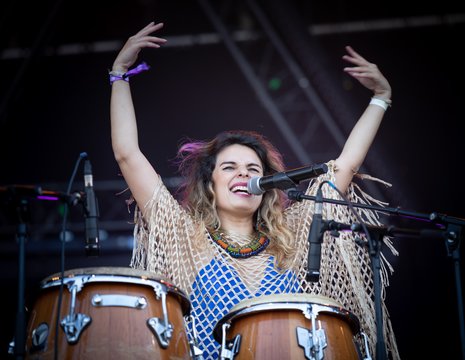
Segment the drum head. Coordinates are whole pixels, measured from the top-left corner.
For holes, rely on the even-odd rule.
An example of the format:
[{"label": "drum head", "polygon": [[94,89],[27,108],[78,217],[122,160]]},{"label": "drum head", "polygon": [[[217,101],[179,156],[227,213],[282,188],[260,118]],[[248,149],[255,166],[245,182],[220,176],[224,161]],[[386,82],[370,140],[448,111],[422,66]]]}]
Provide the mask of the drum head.
[{"label": "drum head", "polygon": [[[111,275],[120,276],[137,277],[160,281],[166,282],[170,283],[168,279],[158,276],[156,276],[151,272],[144,270],[136,269],[128,267],[88,267],[84,268],[78,268],[64,271],[64,278],[73,277],[81,275]],[[41,284],[45,284],[51,282],[61,279],[61,272],[58,272],[49,276],[42,281]]]},{"label": "drum head", "polygon": [[[190,312],[190,302],[184,291],[183,291],[173,284],[165,277],[159,276],[149,271],[125,267],[88,267],[86,268],[78,268],[65,271],[63,279],[66,281],[75,278],[86,278],[88,282],[121,282],[136,283],[140,285],[152,286],[155,283],[161,284],[165,288],[167,293],[171,293],[177,296],[182,306],[184,316]],[[62,277],[61,272],[50,275],[42,280],[40,284],[42,289],[60,285]]]},{"label": "drum head", "polygon": [[221,328],[224,323],[230,323],[241,317],[248,316],[262,312],[271,311],[300,311],[304,313],[308,312],[309,305],[312,305],[313,309],[318,313],[327,313],[335,316],[344,318],[349,324],[356,335],[360,330],[360,326],[358,318],[353,314],[343,308],[341,304],[334,300],[325,296],[300,293],[294,293],[290,294],[276,294],[247,299],[242,301],[233,307],[216,325],[213,331],[213,335],[217,341],[221,341]]},{"label": "drum head", "polygon": [[292,294],[276,294],[263,296],[244,300],[236,305],[231,309],[231,312],[239,311],[245,308],[249,308],[258,305],[264,304],[285,303],[305,304],[308,303],[330,306],[337,308],[342,308],[342,305],[330,298],[324,296],[318,295],[299,293],[294,293]]}]

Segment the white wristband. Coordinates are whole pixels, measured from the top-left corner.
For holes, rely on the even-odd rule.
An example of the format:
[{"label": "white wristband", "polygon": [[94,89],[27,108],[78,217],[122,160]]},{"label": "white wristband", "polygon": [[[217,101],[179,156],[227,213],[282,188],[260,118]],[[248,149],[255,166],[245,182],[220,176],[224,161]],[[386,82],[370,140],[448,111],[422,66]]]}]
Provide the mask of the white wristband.
[{"label": "white wristband", "polygon": [[386,111],[390,104],[388,101],[381,99],[373,97],[372,97],[369,104],[378,106],[382,108]]}]

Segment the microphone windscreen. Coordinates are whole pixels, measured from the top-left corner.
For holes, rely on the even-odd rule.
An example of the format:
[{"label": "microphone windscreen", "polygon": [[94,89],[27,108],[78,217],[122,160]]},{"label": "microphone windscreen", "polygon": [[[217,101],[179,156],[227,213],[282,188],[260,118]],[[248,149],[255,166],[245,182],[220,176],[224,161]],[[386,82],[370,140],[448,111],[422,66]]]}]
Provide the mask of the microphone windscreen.
[{"label": "microphone windscreen", "polygon": [[248,181],[247,186],[247,188],[249,193],[255,195],[260,195],[264,193],[264,190],[261,189],[259,185],[259,180],[260,182],[261,177],[253,177]]}]

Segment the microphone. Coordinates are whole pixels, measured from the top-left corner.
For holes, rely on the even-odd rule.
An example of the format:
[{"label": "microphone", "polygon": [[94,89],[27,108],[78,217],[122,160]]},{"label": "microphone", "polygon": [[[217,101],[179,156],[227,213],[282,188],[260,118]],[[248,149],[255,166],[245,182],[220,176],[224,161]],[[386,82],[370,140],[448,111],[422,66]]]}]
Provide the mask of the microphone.
[{"label": "microphone", "polygon": [[316,177],[327,172],[328,168],[326,164],[318,164],[316,165],[306,166],[287,171],[276,173],[272,175],[259,177],[254,177],[249,180],[247,186],[249,194],[260,195],[266,191],[275,188],[283,190],[295,187],[299,182]]},{"label": "microphone", "polygon": [[86,241],[85,250],[87,256],[99,256],[99,234],[97,222],[99,215],[97,199],[96,199],[93,187],[93,180],[92,169],[90,161],[86,158],[84,165],[84,182],[86,199],[85,200],[85,223]]},{"label": "microphone", "polygon": [[321,184],[317,191],[315,199],[315,209],[308,237],[309,241],[309,247],[307,267],[307,279],[312,282],[317,282],[319,279],[320,273],[321,253],[321,249],[325,227],[322,217],[323,196],[322,195]]}]

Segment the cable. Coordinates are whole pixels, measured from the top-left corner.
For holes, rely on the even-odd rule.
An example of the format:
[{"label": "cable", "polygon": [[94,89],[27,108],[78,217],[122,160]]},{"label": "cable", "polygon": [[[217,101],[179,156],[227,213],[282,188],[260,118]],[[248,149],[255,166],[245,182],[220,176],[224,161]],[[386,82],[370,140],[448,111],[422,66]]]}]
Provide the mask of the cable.
[{"label": "cable", "polygon": [[320,186],[325,182],[329,184],[341,197],[347,205],[354,215],[362,228],[367,238],[370,251],[371,254],[374,249],[372,247],[372,243],[370,235],[368,229],[358,213],[355,209],[352,204],[342,192],[330,181],[324,181]]},{"label": "cable", "polygon": [[[63,295],[65,263],[65,254],[66,232],[66,227],[68,214],[68,210],[69,204],[65,200],[64,207],[61,237],[61,253],[60,257],[61,279],[59,291],[59,296],[57,306],[57,310],[55,328],[54,355],[54,359],[57,360],[58,358],[58,343],[59,323],[59,319],[61,311],[62,299]],[[81,161],[87,157],[87,153],[81,152],[76,162],[66,191],[66,195],[70,196],[71,190],[72,185]]]},{"label": "cable", "polygon": [[366,225],[362,220],[359,214],[355,210],[352,204],[342,192],[332,183],[329,180],[328,183],[332,188],[338,192],[338,193],[346,203],[355,216],[366,236],[371,259],[371,265],[374,279],[373,280],[376,326],[376,359],[383,360],[387,359],[386,348],[386,344],[384,339],[383,326],[383,311],[381,301],[381,291],[382,293],[380,275],[379,273],[381,265],[379,257],[379,248],[375,249],[370,234]]}]

